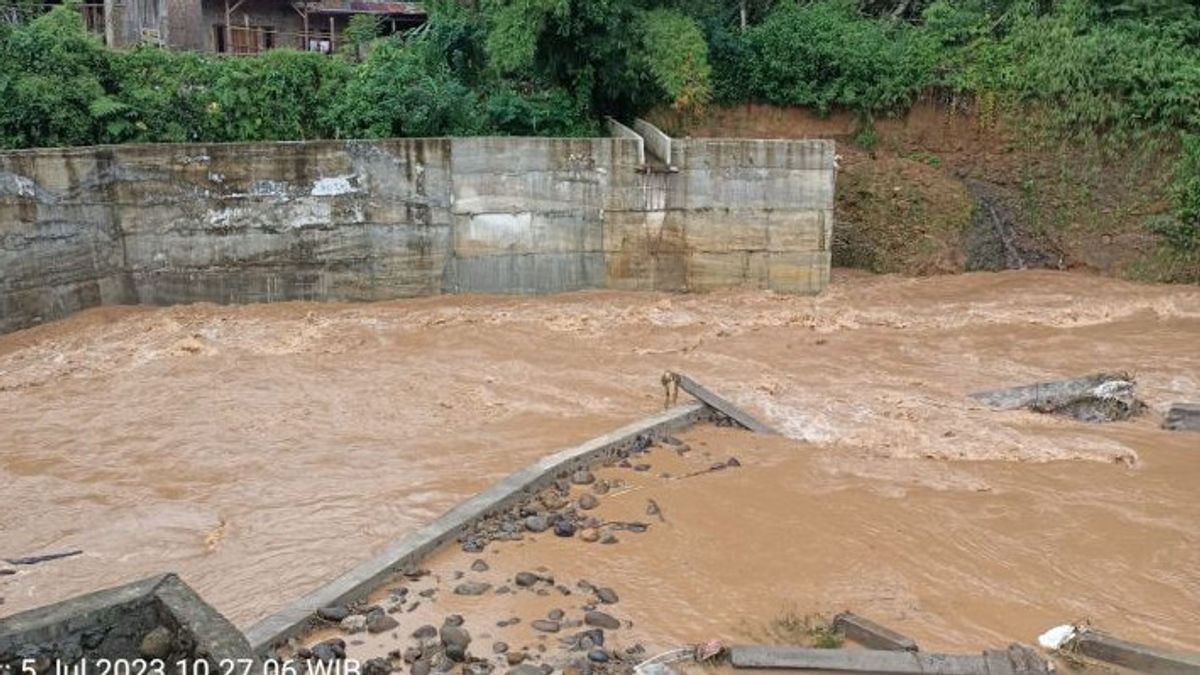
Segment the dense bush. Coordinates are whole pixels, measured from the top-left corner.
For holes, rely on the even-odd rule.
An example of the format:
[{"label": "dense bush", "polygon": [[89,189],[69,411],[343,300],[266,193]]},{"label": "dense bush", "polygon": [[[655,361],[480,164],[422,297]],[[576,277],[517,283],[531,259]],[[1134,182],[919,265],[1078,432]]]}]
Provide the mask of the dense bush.
[{"label": "dense bush", "polygon": [[1175,208],[1175,220],[1167,225],[1158,227],[1160,234],[1164,236],[1171,247],[1178,252],[1189,254],[1196,259],[1200,259],[1200,135],[1186,135],[1183,140],[1181,156],[1175,168],[1175,173],[1171,194]]},{"label": "dense bush", "polygon": [[834,105],[867,112],[899,108],[910,103],[915,96],[933,83],[937,54],[926,34],[905,23],[884,22],[864,19],[851,3],[834,0],[806,5],[784,3],[761,24],[748,31],[747,97],[760,99],[773,104],[807,106],[827,113]]},{"label": "dense bush", "polygon": [[466,135],[478,133],[484,129],[478,94],[454,77],[447,63],[432,51],[424,39],[409,40],[385,40],[376,46],[368,60],[356,68],[340,94],[322,112],[327,126],[337,137],[368,137]]},{"label": "dense bush", "polygon": [[26,26],[6,30],[0,45],[0,147],[20,147],[89,144],[98,140],[113,106],[107,97],[111,80],[108,64],[108,54],[96,39],[86,34],[80,15],[70,10],[59,10],[38,18]]}]

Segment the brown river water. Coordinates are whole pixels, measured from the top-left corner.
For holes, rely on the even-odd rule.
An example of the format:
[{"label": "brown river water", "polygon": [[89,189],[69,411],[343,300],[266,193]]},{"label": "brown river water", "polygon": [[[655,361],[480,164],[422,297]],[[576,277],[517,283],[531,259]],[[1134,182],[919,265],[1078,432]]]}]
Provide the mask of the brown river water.
[{"label": "brown river water", "polygon": [[[498,585],[518,570],[541,565],[573,584],[580,577],[618,590],[620,613],[651,647],[715,638],[744,639],[774,615],[855,610],[908,633],[929,648],[976,650],[1014,639],[1028,642],[1050,625],[1083,619],[1132,639],[1200,650],[1200,434],[1161,432],[1158,417],[1172,401],[1200,400],[1200,292],[1194,287],[1148,286],[1068,273],[1011,272],[916,279],[838,274],[830,290],[816,299],[747,291],[689,296],[593,292],[547,297],[443,297],[363,305],[309,304],[99,309],[0,339],[0,558],[83,548],[84,554],[0,575],[0,616],[155,573],[174,570],[242,628],[272,613],[505,475],[542,456],[662,409],[659,375],[668,368],[684,371],[783,431],[785,439],[701,427],[686,435],[697,457],[737,455],[743,467],[683,481],[659,476],[681,458],[653,458],[654,468],[603,499],[601,510],[632,517],[652,494],[667,519],[610,547],[554,538],[493,546],[484,556]],[[1032,413],[987,411],[966,397],[971,391],[1102,371],[1130,371],[1150,411],[1134,421],[1097,426]],[[465,598],[445,593],[419,611],[537,612],[546,596]],[[447,549],[429,563],[448,579],[476,558]]]}]

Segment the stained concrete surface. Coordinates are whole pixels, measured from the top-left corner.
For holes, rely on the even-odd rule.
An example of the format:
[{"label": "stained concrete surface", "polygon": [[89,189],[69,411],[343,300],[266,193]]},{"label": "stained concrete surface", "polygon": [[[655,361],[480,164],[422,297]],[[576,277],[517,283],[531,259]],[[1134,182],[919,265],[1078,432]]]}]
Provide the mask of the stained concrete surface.
[{"label": "stained concrete surface", "polygon": [[619,138],[448,138],[236,144],[152,145],[30,150],[0,154],[0,334],[93,307],[112,304],[248,303],[299,300],[368,301],[444,293],[545,293],[604,287],[680,291],[746,287],[801,293],[819,292],[828,281],[833,172],[833,144],[825,141],[728,141],[666,140],[682,160],[680,173],[669,175],[643,173],[644,140],[623,135]]}]

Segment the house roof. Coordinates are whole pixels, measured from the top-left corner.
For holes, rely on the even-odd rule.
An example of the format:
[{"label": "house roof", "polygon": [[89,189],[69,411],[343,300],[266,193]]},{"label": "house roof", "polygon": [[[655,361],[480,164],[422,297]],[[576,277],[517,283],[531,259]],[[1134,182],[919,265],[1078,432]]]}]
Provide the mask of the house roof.
[{"label": "house roof", "polygon": [[422,2],[407,2],[360,0],[321,0],[317,5],[311,8],[314,13],[337,14],[351,14],[366,13],[392,15],[425,16],[426,11]]}]

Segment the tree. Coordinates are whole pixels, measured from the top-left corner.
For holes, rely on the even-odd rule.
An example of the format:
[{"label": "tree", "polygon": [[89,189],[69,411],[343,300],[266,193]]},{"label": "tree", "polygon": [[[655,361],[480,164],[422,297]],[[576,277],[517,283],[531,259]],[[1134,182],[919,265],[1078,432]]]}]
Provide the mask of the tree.
[{"label": "tree", "polygon": [[[600,113],[626,117],[662,101],[678,104],[702,103],[711,98],[710,68],[705,40],[697,22],[670,2],[647,0],[484,0],[481,10],[488,23],[486,49],[491,65],[503,76],[545,81],[572,91]],[[672,46],[683,51],[672,53]]]}]

